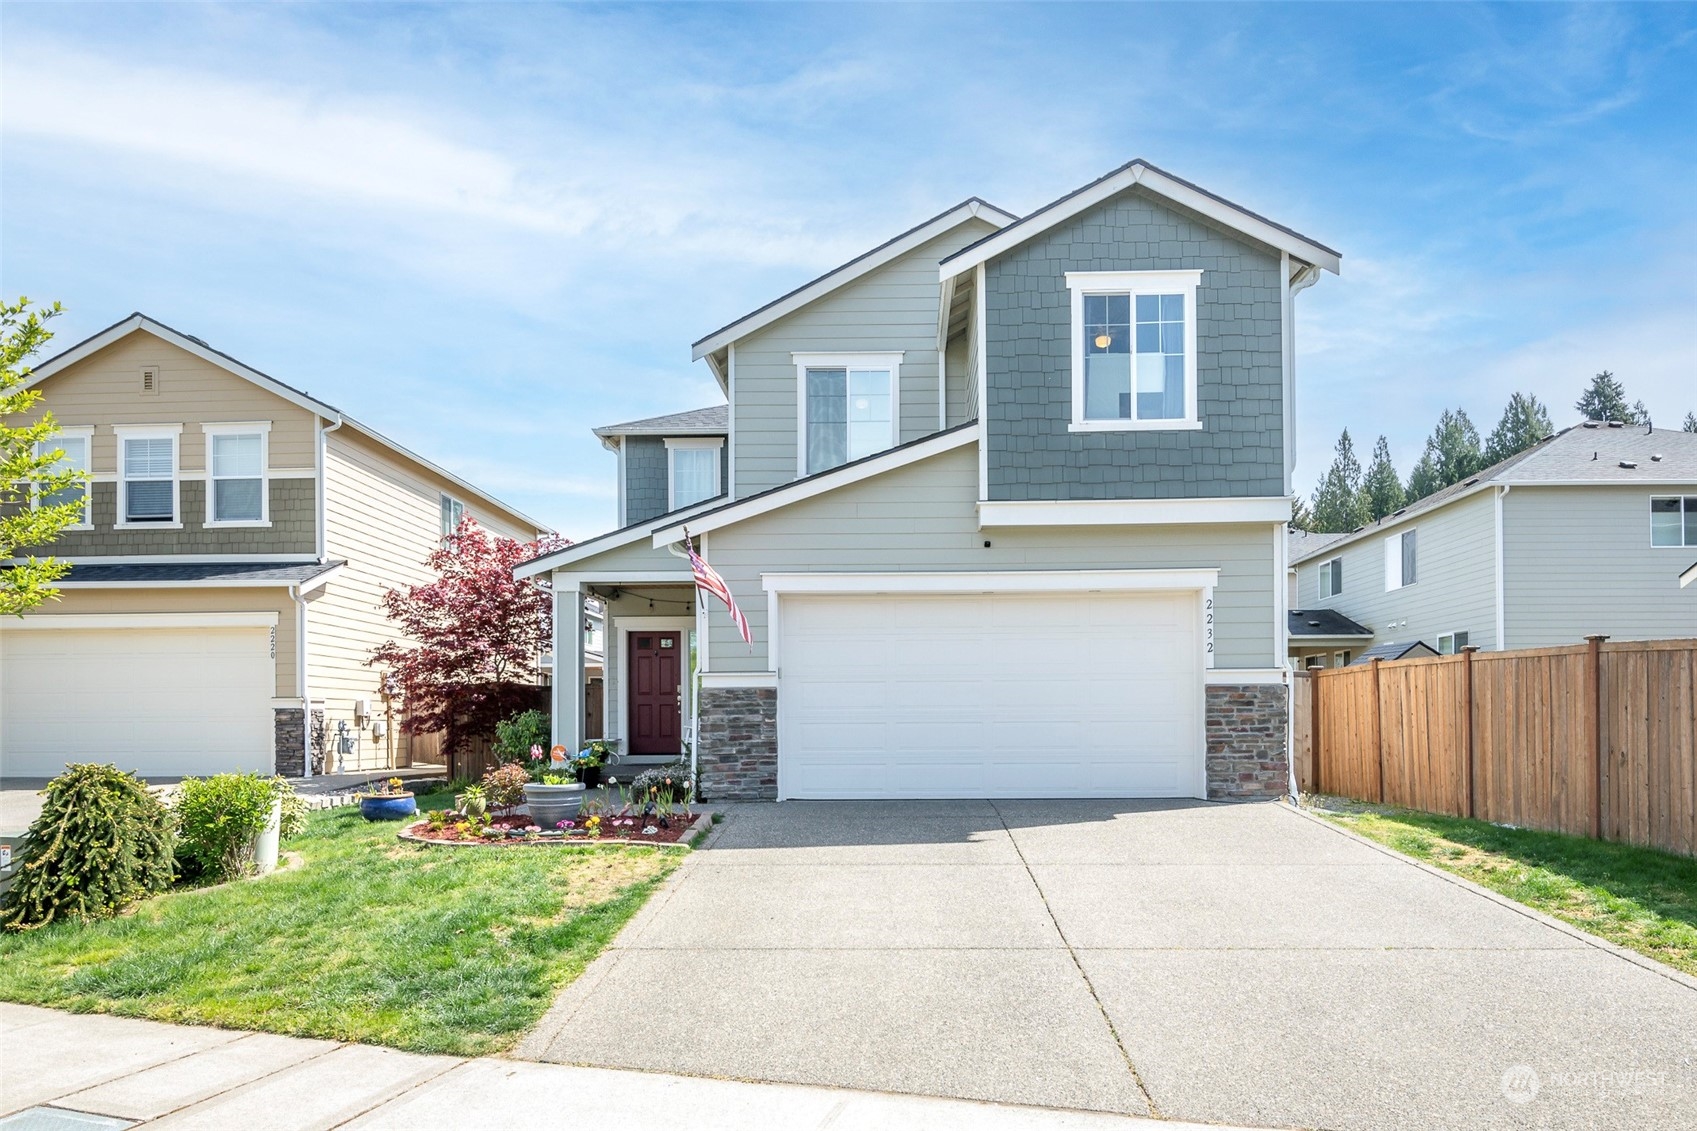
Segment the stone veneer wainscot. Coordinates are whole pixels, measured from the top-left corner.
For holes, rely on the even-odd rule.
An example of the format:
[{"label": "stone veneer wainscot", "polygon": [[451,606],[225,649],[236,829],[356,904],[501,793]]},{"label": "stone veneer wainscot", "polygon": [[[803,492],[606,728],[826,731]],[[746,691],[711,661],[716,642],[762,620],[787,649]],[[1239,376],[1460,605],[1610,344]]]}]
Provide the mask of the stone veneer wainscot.
[{"label": "stone veneer wainscot", "polygon": [[1208,800],[1241,801],[1278,799],[1289,791],[1289,767],[1287,753],[1288,688],[1281,684],[1210,685],[1206,690],[1206,768]]},{"label": "stone veneer wainscot", "polygon": [[776,688],[736,687],[704,687],[701,692],[699,718],[700,733],[697,766],[700,796],[707,801],[775,800],[777,796],[777,692]]}]

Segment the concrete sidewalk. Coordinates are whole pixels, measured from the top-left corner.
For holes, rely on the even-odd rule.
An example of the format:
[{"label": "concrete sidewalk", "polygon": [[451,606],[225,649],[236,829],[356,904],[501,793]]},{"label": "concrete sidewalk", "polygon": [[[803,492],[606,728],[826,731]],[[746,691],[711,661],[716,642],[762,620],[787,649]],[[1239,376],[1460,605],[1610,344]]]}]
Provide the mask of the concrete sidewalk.
[{"label": "concrete sidewalk", "polygon": [[178,1131],[329,1131],[413,1131],[450,1126],[633,1125],[653,1116],[680,1131],[804,1131],[809,1128],[862,1131],[896,1127],[911,1131],[1220,1131],[1220,1127],[1118,1116],[793,1085],[767,1084],[511,1061],[416,1055],[378,1047],[159,1023],[0,1004],[0,1127],[16,1112],[43,1107],[109,1118],[74,1124],[84,1128],[140,1126]]}]

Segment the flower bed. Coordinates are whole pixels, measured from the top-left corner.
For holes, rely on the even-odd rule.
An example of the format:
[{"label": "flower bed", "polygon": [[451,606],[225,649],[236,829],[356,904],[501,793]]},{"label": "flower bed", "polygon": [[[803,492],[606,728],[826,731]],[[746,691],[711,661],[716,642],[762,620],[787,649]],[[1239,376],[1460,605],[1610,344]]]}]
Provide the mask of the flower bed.
[{"label": "flower bed", "polygon": [[634,843],[661,844],[679,843],[708,821],[707,814],[678,814],[671,817],[669,827],[635,817],[605,817],[596,823],[593,818],[580,822],[566,822],[567,828],[546,830],[532,824],[527,814],[492,817],[483,833],[475,833],[466,822],[457,822],[434,827],[429,820],[416,822],[402,831],[401,839],[444,844],[479,844],[495,847],[535,844]]}]

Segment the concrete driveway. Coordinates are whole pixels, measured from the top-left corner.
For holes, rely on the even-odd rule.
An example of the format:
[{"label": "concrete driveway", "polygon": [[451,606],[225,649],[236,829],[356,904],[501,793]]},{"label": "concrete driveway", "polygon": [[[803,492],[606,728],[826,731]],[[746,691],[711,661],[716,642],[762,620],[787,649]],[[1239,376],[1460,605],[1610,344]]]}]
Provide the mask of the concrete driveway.
[{"label": "concrete driveway", "polygon": [[1349,1128],[1686,1127],[1697,1108],[1697,982],[1647,966],[1277,804],[969,801],[895,804],[803,803],[740,806],[561,1000],[517,1053],[537,1060],[745,1079],[820,1084],[1244,1124]]}]

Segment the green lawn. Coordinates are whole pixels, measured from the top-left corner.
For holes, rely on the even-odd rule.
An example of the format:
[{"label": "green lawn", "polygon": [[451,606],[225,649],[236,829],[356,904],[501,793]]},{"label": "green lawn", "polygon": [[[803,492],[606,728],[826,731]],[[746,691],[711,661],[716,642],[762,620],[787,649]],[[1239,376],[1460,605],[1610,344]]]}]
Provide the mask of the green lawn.
[{"label": "green lawn", "polygon": [[89,924],[57,924],[33,933],[0,936],[0,1000],[150,1018],[382,1044],[415,1051],[477,1055],[505,1048],[538,1020],[559,988],[576,978],[683,857],[680,849],[515,847],[502,849],[420,847],[395,841],[396,824],[366,824],[352,808],[313,813],[307,833],[284,847],[302,858],[297,865],[265,878],[156,896],[125,917]]},{"label": "green lawn", "polygon": [[1487,822],[1393,809],[1350,805],[1360,812],[1337,812],[1317,807],[1319,815],[1415,858],[1438,866],[1593,934],[1685,972],[1697,976],[1697,860],[1649,849],[1554,833],[1500,827]]}]

